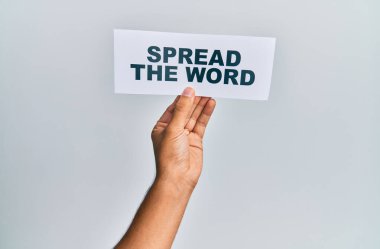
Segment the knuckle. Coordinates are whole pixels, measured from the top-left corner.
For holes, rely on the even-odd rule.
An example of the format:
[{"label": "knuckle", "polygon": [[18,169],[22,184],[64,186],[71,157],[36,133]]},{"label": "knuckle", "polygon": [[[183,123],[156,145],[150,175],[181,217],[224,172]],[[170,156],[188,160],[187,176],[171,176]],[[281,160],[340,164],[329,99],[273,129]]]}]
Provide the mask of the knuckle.
[{"label": "knuckle", "polygon": [[159,129],[156,124],[153,129],[151,131],[151,138],[152,140],[156,139],[156,138],[159,134]]}]

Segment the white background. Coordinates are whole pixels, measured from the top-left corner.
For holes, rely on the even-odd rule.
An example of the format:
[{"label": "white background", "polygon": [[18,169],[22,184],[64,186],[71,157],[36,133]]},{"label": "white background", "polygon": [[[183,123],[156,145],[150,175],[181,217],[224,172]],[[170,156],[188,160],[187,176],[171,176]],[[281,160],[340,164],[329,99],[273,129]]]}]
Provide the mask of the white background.
[{"label": "white background", "polygon": [[276,51],[271,91],[268,102],[260,102],[217,99],[217,107],[205,138],[205,165],[203,174],[191,200],[174,246],[180,249],[237,249],[265,248],[298,249],[322,248],[335,249],[380,249],[380,144],[379,11],[379,1],[324,0],[320,1],[291,0],[287,1],[226,0],[198,1],[102,1],[0,0],[0,249],[111,248],[123,234],[154,176],[154,164],[150,133],[153,124],[171,101],[172,97],[115,95],[113,80],[113,28],[119,28],[179,32],[261,36],[277,37]]}]

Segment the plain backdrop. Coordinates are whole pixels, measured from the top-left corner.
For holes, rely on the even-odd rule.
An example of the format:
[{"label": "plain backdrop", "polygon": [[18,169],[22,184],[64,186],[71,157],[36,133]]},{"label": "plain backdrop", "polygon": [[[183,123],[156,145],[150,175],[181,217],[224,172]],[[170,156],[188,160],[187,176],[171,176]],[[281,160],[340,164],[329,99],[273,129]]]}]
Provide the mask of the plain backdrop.
[{"label": "plain backdrop", "polygon": [[113,94],[113,28],[123,28],[159,31],[277,37],[277,42],[270,98],[268,102],[217,99],[217,107],[205,137],[204,171],[190,202],[173,248],[184,249],[252,249],[320,249],[380,249],[380,85],[379,69],[380,61],[379,2],[375,0],[306,1],[302,0],[277,1],[239,0],[186,1],[174,0],[156,1],[0,0],[0,249],[111,248],[122,236],[153,179],[155,170],[150,131],[161,113],[172,100],[173,96],[134,96]]}]

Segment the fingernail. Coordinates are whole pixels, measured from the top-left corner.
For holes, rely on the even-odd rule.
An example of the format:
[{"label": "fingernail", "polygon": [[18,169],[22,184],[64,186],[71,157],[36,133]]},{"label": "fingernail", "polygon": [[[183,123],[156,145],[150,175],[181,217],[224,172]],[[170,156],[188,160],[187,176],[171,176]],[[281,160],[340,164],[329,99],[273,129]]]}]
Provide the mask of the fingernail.
[{"label": "fingernail", "polygon": [[193,97],[194,96],[194,92],[193,88],[189,87],[186,87],[182,93],[182,97],[183,96]]}]

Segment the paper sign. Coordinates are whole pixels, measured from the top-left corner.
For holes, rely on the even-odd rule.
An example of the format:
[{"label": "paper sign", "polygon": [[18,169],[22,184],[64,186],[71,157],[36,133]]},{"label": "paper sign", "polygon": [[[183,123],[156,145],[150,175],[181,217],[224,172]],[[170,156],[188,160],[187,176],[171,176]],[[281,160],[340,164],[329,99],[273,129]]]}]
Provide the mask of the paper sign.
[{"label": "paper sign", "polygon": [[196,95],[203,96],[258,100],[267,100],[269,94],[275,47],[275,38],[239,36],[192,34],[159,32],[127,30],[114,30],[115,93],[140,94],[173,95],[179,95],[186,86],[190,86],[195,89]]}]

